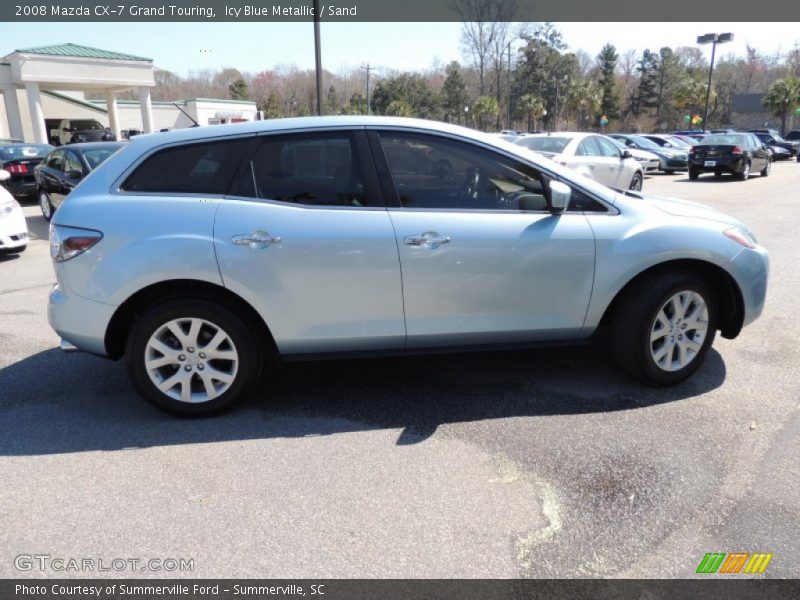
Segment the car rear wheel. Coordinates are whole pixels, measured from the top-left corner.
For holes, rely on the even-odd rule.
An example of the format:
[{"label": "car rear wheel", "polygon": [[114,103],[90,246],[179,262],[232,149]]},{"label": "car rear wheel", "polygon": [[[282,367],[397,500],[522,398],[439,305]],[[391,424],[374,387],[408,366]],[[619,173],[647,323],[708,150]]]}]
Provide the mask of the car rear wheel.
[{"label": "car rear wheel", "polygon": [[695,169],[689,168],[688,173],[689,179],[692,180],[697,180],[699,177],[699,171]]},{"label": "car rear wheel", "polygon": [[643,184],[643,178],[641,173],[637,172],[634,175],[629,185],[629,190],[637,191],[641,191]]},{"label": "car rear wheel", "polygon": [[52,204],[51,198],[48,193],[44,190],[40,190],[39,195],[39,203],[42,214],[47,221],[50,221],[55,210]]},{"label": "car rear wheel", "polygon": [[717,304],[712,291],[704,282],[689,272],[676,271],[647,278],[626,293],[616,308],[612,320],[611,350],[615,362],[632,376],[654,386],[665,386],[677,384],[692,375],[701,365],[714,340],[717,320]]},{"label": "car rear wheel", "polygon": [[243,398],[254,382],[259,371],[260,353],[248,327],[234,314],[224,307],[209,301],[188,298],[172,300],[152,307],[135,323],[127,342],[125,360],[130,379],[138,391],[152,404],[162,410],[184,416],[202,416],[221,412]]},{"label": "car rear wheel", "polygon": [[743,181],[747,181],[750,175],[751,165],[749,161],[743,165],[742,171],[737,174],[738,178]]},{"label": "car rear wheel", "polygon": [[767,160],[767,162],[765,167],[761,172],[760,170],[760,174],[762,177],[766,177],[769,175],[771,168],[771,160]]}]

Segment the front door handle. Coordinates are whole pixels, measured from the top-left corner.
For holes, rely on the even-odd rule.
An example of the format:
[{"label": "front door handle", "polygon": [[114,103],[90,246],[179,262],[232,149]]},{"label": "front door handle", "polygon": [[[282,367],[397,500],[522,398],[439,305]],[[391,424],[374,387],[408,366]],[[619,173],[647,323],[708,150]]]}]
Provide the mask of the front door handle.
[{"label": "front door handle", "polygon": [[434,249],[443,244],[448,244],[452,241],[450,236],[442,236],[436,232],[426,232],[419,235],[412,235],[404,237],[404,243],[409,246]]},{"label": "front door handle", "polygon": [[262,230],[256,230],[249,234],[244,234],[234,235],[231,239],[232,243],[236,245],[250,246],[252,248],[265,248],[272,244],[276,244],[281,242],[281,237],[271,235],[267,232]]}]

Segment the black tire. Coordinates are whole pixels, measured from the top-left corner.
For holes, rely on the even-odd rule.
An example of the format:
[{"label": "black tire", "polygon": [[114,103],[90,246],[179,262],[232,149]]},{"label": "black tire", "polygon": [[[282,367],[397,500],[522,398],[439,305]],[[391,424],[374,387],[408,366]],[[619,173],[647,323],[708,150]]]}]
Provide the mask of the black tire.
[{"label": "black tire", "polygon": [[748,160],[744,165],[742,171],[737,173],[736,176],[739,180],[743,181],[747,181],[749,179],[751,167],[751,164]]},{"label": "black tire", "polygon": [[761,177],[766,177],[769,175],[771,168],[771,163],[772,161],[768,159],[765,168],[761,171],[760,172]]},{"label": "black tire", "polygon": [[[700,367],[715,339],[717,319],[717,304],[711,288],[693,273],[682,271],[671,271],[647,277],[625,292],[616,305],[612,316],[610,345],[612,357],[621,368],[633,377],[656,387],[674,385],[688,378]],[[701,347],[690,361],[682,368],[672,371],[662,369],[652,357],[651,332],[658,314],[670,298],[682,291],[697,292],[705,301],[708,312],[708,328],[702,341]]]},{"label": "black tire", "polygon": [[699,177],[699,171],[691,168],[689,168],[688,171],[688,175],[690,180],[697,180]]},{"label": "black tire", "polygon": [[633,177],[629,185],[629,190],[636,191],[641,191],[643,184],[643,178],[641,172],[636,172]]},{"label": "black tire", "polygon": [[44,218],[49,222],[52,218],[55,208],[53,207],[51,199],[49,194],[46,190],[40,189],[39,192],[39,203],[40,209]]},{"label": "black tire", "polygon": [[717,178],[721,178],[722,176],[722,171],[718,169],[714,171],[714,177]]},{"label": "black tire", "polygon": [[674,169],[665,169],[665,174],[672,175],[677,171]]},{"label": "black tire", "polygon": [[[127,340],[125,352],[125,363],[130,378],[137,391],[150,403],[163,411],[182,416],[209,416],[226,410],[244,397],[254,384],[261,368],[262,354],[251,332],[254,328],[248,326],[232,312],[219,304],[210,301],[192,298],[177,298],[155,305],[146,311],[135,323]],[[153,334],[174,319],[201,319],[220,329],[228,336],[237,355],[238,365],[228,388],[221,394],[210,400],[188,403],[172,397],[161,391],[152,380],[145,365],[148,342]],[[190,376],[189,387],[203,392],[201,374],[198,370]],[[175,370],[163,375],[164,379],[182,370],[179,365]],[[219,363],[210,359],[205,363],[218,369]],[[199,344],[194,353],[199,355],[201,348]],[[195,362],[195,369],[201,369]],[[163,369],[172,369],[172,365]]]}]

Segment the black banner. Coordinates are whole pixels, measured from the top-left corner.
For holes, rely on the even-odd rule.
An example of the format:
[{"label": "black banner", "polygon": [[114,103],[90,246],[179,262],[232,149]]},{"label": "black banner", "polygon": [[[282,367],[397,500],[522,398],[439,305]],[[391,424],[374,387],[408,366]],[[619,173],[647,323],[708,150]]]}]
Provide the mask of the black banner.
[{"label": "black banner", "polygon": [[562,599],[589,600],[679,600],[684,599],[767,600],[796,600],[800,595],[800,580],[710,579],[682,580],[368,580],[102,580],[75,579],[71,580],[0,580],[0,597],[4,600],[143,600],[258,600],[276,598],[312,598],[322,600],[351,600],[370,599],[393,600],[486,600],[495,598],[527,600],[558,600]]},{"label": "black banner", "polygon": [[[210,21],[243,22],[283,22],[312,20],[315,15],[313,0],[175,0],[3,0],[0,4],[0,22],[195,22]],[[736,21],[740,22],[767,21],[800,21],[800,2],[785,0],[761,0],[757,6],[726,0],[708,0],[699,3],[694,0],[670,0],[666,2],[636,2],[629,0],[607,0],[592,2],[584,0],[518,0],[515,11],[509,20],[525,22],[550,21],[573,22],[604,22],[616,21],[633,22]],[[320,21],[329,22],[443,22],[463,20],[457,0],[319,0]],[[488,14],[486,20],[504,20]]]}]

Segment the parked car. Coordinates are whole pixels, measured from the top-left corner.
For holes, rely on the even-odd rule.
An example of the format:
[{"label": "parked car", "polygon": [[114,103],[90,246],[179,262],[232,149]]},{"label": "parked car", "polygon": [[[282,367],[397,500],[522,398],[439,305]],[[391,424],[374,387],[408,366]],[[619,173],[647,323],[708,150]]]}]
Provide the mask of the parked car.
[{"label": "parked car", "polygon": [[269,120],[135,137],[84,180],[53,215],[50,242],[57,283],[50,292],[48,316],[64,347],[124,359],[134,387],[155,406],[181,415],[218,412],[241,398],[256,380],[267,357],[284,360],[359,353],[396,355],[445,349],[589,341],[602,323],[608,324],[612,356],[625,371],[655,386],[671,385],[688,378],[701,364],[718,332],[731,339],[762,313],[768,274],[768,255],[740,221],[698,204],[613,190],[524,148],[462,127],[420,120],[358,116]]},{"label": "parked car", "polygon": [[619,140],[609,137],[608,139],[610,140],[622,150],[628,152],[640,165],[644,173],[656,172],[659,168],[660,164],[660,160],[658,156],[650,152],[633,148],[628,148]]},{"label": "parked car", "polygon": [[607,137],[601,135],[585,133],[560,132],[551,134],[535,134],[522,137],[513,142],[517,145],[545,156],[564,166],[571,168],[583,175],[604,185],[618,189],[642,190],[643,181],[643,170],[639,163]]},{"label": "parked car", "polygon": [[784,136],[784,140],[795,142],[800,142],[800,130],[793,130]]},{"label": "parked car", "polygon": [[645,150],[658,156],[660,161],[659,169],[670,175],[679,170],[686,170],[688,162],[688,155],[686,151],[682,150],[663,147],[640,135],[636,134],[610,134],[610,137],[618,140],[629,148]]},{"label": "parked car", "polygon": [[645,138],[659,146],[680,151],[686,154],[691,146],[696,145],[697,141],[692,138],[684,137],[668,134],[641,134],[641,137]]},{"label": "parked car", "polygon": [[[4,187],[0,186],[0,253],[4,254],[22,252],[26,249],[28,241],[28,231],[26,221],[21,207],[15,198]],[[7,170],[0,169],[0,182],[8,181],[10,174]]]},{"label": "parked car", "polygon": [[122,146],[124,142],[95,142],[91,143],[73,144],[66,148],[53,149],[35,169],[36,186],[39,203],[43,216],[49,221],[55,211],[62,203],[68,194],[93,170],[108,158]]},{"label": "parked car", "polygon": [[696,145],[700,142],[698,139],[689,136],[678,134],[669,134],[675,139],[685,143],[687,151],[689,147]]},{"label": "parked car", "polygon": [[50,137],[54,144],[58,146],[75,143],[80,143],[94,141],[117,141],[114,134],[109,128],[104,126],[96,120],[92,119],[62,119],[59,123],[57,127],[50,132]]},{"label": "parked car", "polygon": [[3,184],[15,197],[22,198],[36,195],[37,190],[35,178],[35,168],[54,147],[47,144],[35,144],[13,143],[5,145],[0,145],[0,168],[5,170],[11,175]]},{"label": "parked car", "polygon": [[761,142],[769,146],[776,147],[780,147],[790,152],[791,156],[796,156],[800,147],[800,142],[794,142],[783,139],[777,132],[773,133],[762,130],[751,130]]},{"label": "parked car", "polygon": [[692,149],[690,155],[689,178],[695,181],[703,172],[713,172],[716,177],[720,177],[725,172],[733,173],[737,178],[747,181],[752,171],[758,171],[764,177],[768,176],[771,168],[770,154],[768,148],[753,133],[738,133],[736,134],[713,134],[707,137],[699,144]]},{"label": "parked car", "polygon": [[765,144],[770,154],[772,162],[777,161],[788,160],[792,158],[791,152],[780,146],[776,146],[768,144]]},{"label": "parked car", "polygon": [[20,139],[12,138],[0,138],[0,146],[11,144],[19,144],[24,143],[24,141]]}]

